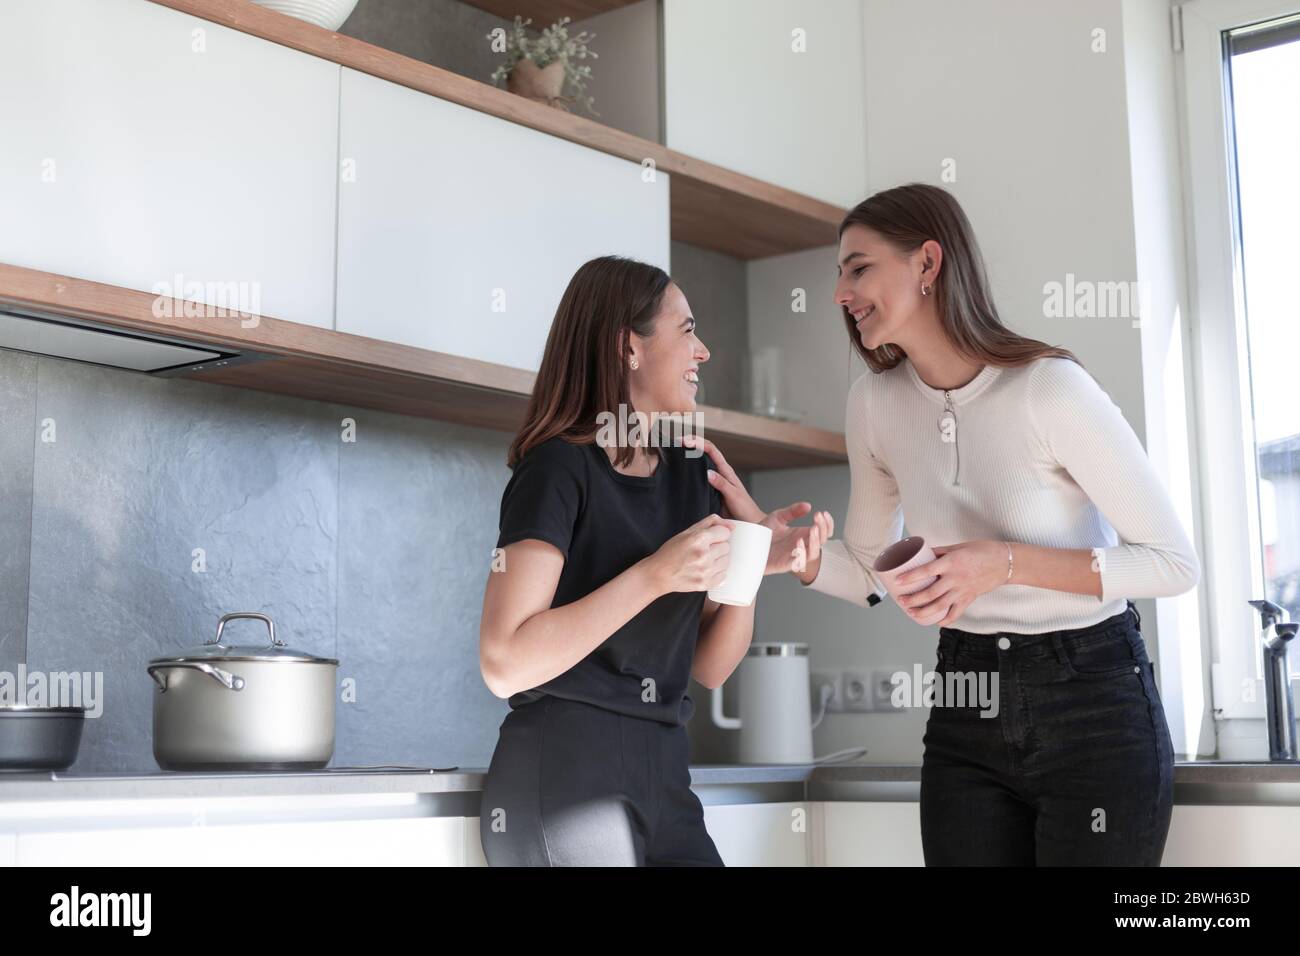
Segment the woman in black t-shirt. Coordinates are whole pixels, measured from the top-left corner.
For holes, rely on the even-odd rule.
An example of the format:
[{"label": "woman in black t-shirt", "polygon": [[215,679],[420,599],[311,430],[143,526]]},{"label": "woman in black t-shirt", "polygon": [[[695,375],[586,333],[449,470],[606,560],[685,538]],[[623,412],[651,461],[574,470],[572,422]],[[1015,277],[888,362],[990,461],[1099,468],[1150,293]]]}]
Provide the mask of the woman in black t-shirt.
[{"label": "woman in black t-shirt", "polygon": [[[621,257],[602,257],[582,265],[568,285],[554,319],[523,426],[509,449],[512,476],[503,494],[498,542],[484,600],[480,645],[481,671],[491,691],[510,701],[484,786],[480,819],[482,847],[490,865],[722,865],[704,825],[702,806],[691,790],[686,723],[695,709],[687,688],[691,676],[710,689],[721,684],[743,658],[752,638],[754,608],[716,605],[703,593],[724,578],[731,524],[718,491],[735,473],[714,474],[698,440],[685,447],[679,425],[693,421],[699,366],[709,359],[681,290],[659,268]],[[763,518],[774,534],[766,574],[799,569],[819,545],[817,527],[790,527],[811,505],[802,501]],[[667,423],[678,425],[677,440],[668,441]]]}]

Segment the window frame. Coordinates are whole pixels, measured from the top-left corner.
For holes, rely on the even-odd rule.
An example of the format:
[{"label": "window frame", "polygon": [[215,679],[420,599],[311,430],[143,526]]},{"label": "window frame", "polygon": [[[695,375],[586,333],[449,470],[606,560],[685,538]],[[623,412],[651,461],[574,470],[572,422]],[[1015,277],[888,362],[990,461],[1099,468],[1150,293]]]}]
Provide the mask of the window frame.
[{"label": "window frame", "polygon": [[[1191,299],[1196,319],[1191,325],[1196,383],[1198,469],[1205,548],[1202,561],[1208,631],[1215,658],[1210,670],[1216,719],[1264,719],[1259,614],[1248,605],[1255,583],[1263,579],[1256,451],[1254,445],[1233,134],[1223,32],[1300,13],[1300,0],[1191,0],[1175,9],[1181,21],[1182,53],[1179,74],[1179,93],[1184,120],[1183,158]],[[1245,516],[1238,507],[1223,506],[1225,502],[1245,502]]]}]

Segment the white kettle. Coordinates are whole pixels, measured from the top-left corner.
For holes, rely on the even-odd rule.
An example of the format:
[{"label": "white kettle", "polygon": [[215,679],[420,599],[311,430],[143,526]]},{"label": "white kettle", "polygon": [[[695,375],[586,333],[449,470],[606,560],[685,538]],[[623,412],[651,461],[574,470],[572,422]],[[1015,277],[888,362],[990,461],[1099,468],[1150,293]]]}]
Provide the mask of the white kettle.
[{"label": "white kettle", "polygon": [[723,711],[723,686],[711,691],[711,718],[719,728],[740,730],[739,759],[741,763],[768,764],[814,764],[812,731],[820,722],[825,712],[813,723],[811,711],[808,645],[803,643],[752,643],[737,670],[741,698],[739,718],[725,717]]}]

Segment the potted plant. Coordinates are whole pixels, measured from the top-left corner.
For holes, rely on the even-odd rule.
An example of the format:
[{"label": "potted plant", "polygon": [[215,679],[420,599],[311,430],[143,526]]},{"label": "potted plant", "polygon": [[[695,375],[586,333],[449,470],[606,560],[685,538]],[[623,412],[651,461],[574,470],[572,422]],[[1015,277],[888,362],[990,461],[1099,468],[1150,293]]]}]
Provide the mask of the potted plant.
[{"label": "potted plant", "polygon": [[[516,16],[513,24],[506,36],[503,52],[507,59],[492,73],[491,80],[495,85],[506,77],[508,91],[566,110],[575,102],[595,116],[592,97],[586,94],[586,83],[591,77],[591,66],[575,62],[588,58],[597,58],[597,54],[587,47],[596,34],[584,30],[571,37],[567,28],[572,18],[563,17],[534,37],[525,29],[533,21]],[[498,40],[491,33],[489,39]]]}]

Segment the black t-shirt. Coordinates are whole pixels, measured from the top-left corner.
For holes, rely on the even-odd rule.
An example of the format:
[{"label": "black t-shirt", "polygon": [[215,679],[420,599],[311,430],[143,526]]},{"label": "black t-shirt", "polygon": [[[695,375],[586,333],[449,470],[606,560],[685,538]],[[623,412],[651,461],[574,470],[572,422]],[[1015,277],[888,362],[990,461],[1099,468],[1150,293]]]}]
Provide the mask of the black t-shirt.
[{"label": "black t-shirt", "polygon": [[[707,481],[706,470],[714,466],[708,456],[682,447],[663,446],[661,461],[649,477],[617,473],[604,449],[594,442],[580,446],[557,436],[532,448],[518,462],[503,494],[497,548],[531,537],[554,544],[566,558],[551,607],[559,607],[577,601],[655,551],[671,537],[713,513],[721,513],[721,496]],[[698,636],[705,591],[668,593],[656,599],[569,670],[534,688],[511,695],[508,702],[512,709],[549,695],[585,702],[625,714],[680,725],[687,723],[695,707],[687,691]]]}]

